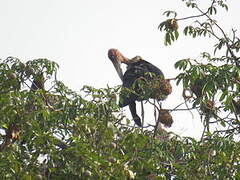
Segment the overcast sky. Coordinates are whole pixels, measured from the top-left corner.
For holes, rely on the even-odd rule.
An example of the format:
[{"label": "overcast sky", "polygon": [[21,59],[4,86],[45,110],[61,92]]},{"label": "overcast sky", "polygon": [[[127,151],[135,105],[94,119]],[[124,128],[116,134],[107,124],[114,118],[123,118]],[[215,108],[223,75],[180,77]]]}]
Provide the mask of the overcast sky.
[{"label": "overcast sky", "polygon": [[[0,58],[4,59],[9,56],[17,57],[24,61],[31,60],[37,58],[46,58],[57,62],[61,66],[57,77],[71,88],[75,90],[81,89],[83,85],[89,85],[101,88],[105,88],[107,84],[111,87],[121,84],[121,82],[111,63],[107,57],[107,51],[111,48],[117,48],[127,57],[133,57],[139,55],[160,68],[167,78],[174,78],[179,72],[174,69],[173,65],[177,60],[190,57],[197,58],[202,51],[209,51],[214,42],[207,39],[193,39],[180,36],[179,40],[171,46],[164,46],[163,39],[163,34],[158,31],[157,26],[166,18],[161,14],[167,10],[176,10],[178,13],[178,18],[199,14],[185,7],[181,0],[162,1],[158,0],[48,0],[0,0],[0,21],[1,25],[0,36]],[[194,137],[200,137],[201,133],[201,124],[196,116],[193,120],[191,113],[185,112],[179,112],[173,114],[175,122],[170,130],[180,135],[190,135]],[[222,10],[217,17],[220,24],[223,25],[225,30],[230,33],[231,27],[240,28],[239,13],[240,1],[232,1],[229,5],[229,14]],[[183,101],[181,97],[181,89],[174,87],[173,93],[163,105],[167,108],[173,108]],[[185,24],[192,21],[179,22],[180,32]],[[200,6],[205,7],[211,2],[206,0]],[[128,112],[128,108],[124,111]],[[152,113],[150,109],[148,113]]]}]

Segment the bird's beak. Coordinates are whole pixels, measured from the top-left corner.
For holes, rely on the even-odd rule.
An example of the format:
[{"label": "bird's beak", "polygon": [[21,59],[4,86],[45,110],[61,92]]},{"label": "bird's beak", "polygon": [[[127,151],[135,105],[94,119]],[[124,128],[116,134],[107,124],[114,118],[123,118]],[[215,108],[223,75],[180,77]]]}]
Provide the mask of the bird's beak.
[{"label": "bird's beak", "polygon": [[111,60],[121,80],[123,81],[123,73],[121,67],[121,63],[128,64],[129,59],[125,57],[116,49],[112,48],[113,49],[109,49],[108,54],[109,59]]},{"label": "bird's beak", "polygon": [[121,62],[114,58],[115,59],[111,59],[112,62],[121,80],[123,81],[123,73],[121,67]]}]

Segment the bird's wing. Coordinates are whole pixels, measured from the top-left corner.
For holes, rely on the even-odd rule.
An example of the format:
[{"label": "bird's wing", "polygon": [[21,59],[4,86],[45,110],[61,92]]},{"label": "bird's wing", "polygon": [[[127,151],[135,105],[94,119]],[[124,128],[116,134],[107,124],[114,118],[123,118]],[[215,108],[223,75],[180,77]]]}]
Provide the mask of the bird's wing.
[{"label": "bird's wing", "polygon": [[164,74],[163,73],[159,68],[152,64],[144,60],[140,61],[139,62],[140,66],[142,66],[145,71],[153,73],[158,76],[163,76],[164,78]]}]

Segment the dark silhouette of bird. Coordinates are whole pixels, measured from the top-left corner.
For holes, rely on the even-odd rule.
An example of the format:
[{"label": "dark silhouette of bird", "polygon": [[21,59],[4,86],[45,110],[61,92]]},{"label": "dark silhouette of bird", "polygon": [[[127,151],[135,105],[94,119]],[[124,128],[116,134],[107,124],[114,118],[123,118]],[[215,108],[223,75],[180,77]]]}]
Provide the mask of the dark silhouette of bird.
[{"label": "dark silhouette of bird", "polygon": [[[162,72],[159,68],[148,62],[144,60],[139,56],[137,56],[131,59],[129,59],[125,57],[121,54],[119,50],[115,49],[110,49],[108,52],[108,56],[109,58],[112,62],[119,76],[123,83],[122,85],[123,87],[122,91],[120,93],[120,98],[119,105],[120,107],[124,107],[128,105],[133,119],[137,125],[141,127],[142,126],[141,119],[137,114],[136,109],[136,102],[134,101],[139,101],[144,100],[139,97],[139,90],[140,91],[136,84],[135,85],[137,79],[142,78],[148,81],[152,79],[153,77],[148,75],[152,72],[155,76],[160,77],[164,79],[164,76]],[[125,88],[133,89],[136,93],[132,92],[130,92],[126,97],[123,92],[124,87]],[[121,67],[121,63],[123,63],[127,65],[127,69],[125,73],[123,74]]]}]

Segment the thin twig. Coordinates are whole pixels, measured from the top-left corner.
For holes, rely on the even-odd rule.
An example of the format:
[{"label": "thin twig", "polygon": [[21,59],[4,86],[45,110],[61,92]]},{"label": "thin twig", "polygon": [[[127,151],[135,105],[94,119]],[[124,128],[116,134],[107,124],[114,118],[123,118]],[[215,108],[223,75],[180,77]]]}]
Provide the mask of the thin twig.
[{"label": "thin twig", "polygon": [[[182,20],[190,19],[199,17],[207,15],[208,11],[208,9],[206,12],[200,11],[202,14],[193,16],[191,16],[183,18],[176,19],[177,21]],[[212,2],[210,7],[214,6],[212,5],[217,1],[213,0],[213,2]],[[199,9],[197,6],[195,7],[198,9]]]},{"label": "thin twig", "polygon": [[230,46],[228,40],[229,42],[229,39],[222,28],[214,21],[213,20],[209,15],[206,14],[208,13],[204,14],[203,12],[200,8],[196,7],[196,9],[202,13],[210,20],[212,21],[210,22],[213,22],[221,32],[223,35],[226,41],[227,48],[233,58],[234,58],[236,66],[238,67],[240,66],[237,62],[237,58],[233,52]]},{"label": "thin twig", "polygon": [[195,18],[199,17],[204,16],[208,13],[207,12],[199,15],[191,16],[183,18],[176,19],[176,21],[184,20],[189,19]]}]

